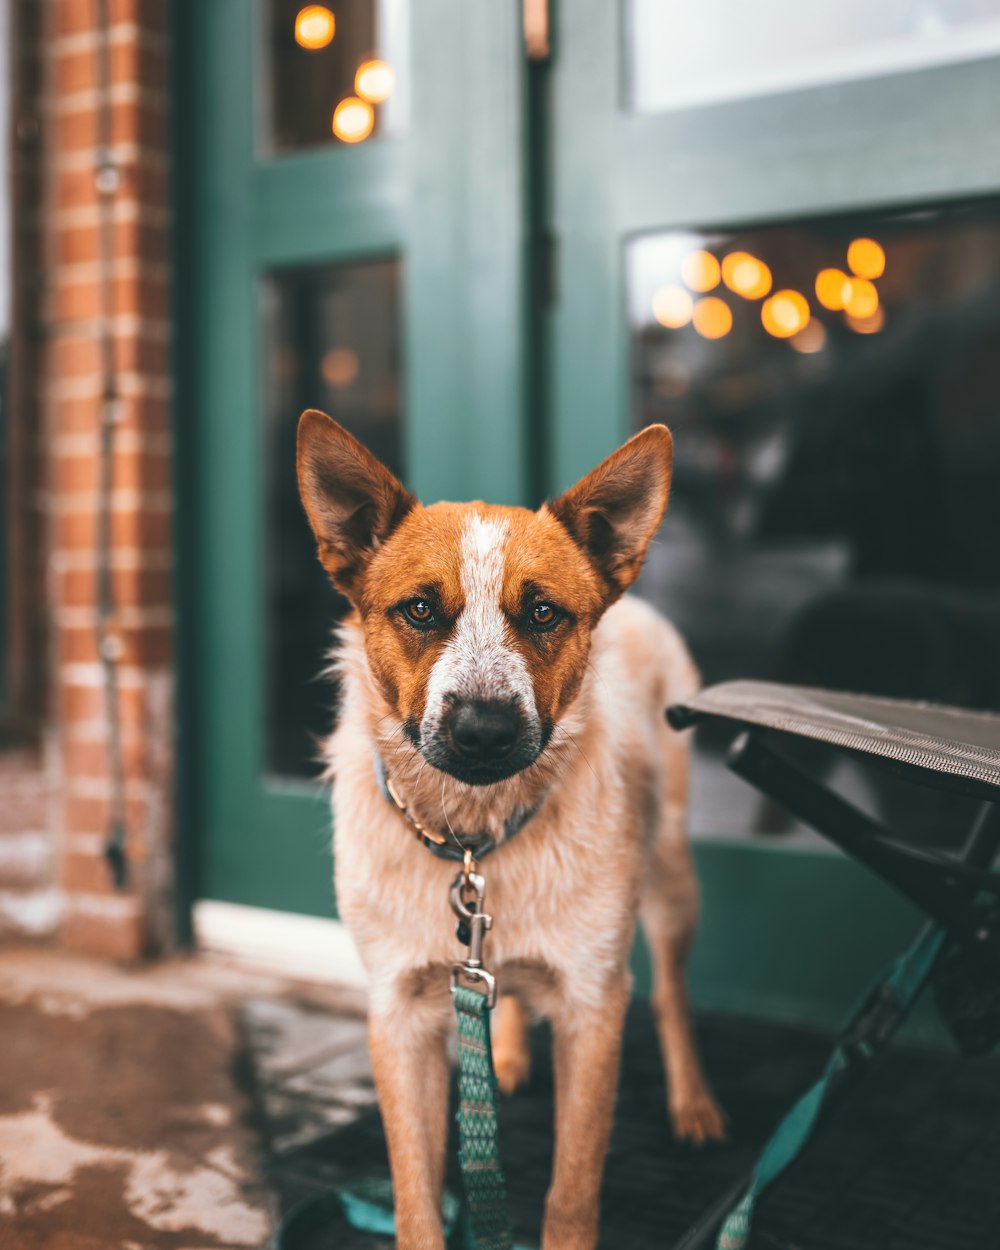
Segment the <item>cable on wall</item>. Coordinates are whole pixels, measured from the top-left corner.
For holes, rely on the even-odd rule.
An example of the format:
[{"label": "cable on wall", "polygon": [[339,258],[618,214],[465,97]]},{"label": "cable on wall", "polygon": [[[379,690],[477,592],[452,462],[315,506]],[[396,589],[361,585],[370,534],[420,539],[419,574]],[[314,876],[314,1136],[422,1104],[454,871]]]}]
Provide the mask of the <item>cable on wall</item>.
[{"label": "cable on wall", "polygon": [[96,48],[99,101],[97,112],[97,141],[94,177],[99,207],[100,359],[101,366],[99,470],[96,537],[96,639],[103,680],[107,734],[107,760],[110,788],[108,823],[104,853],[113,882],[119,890],[127,884],[125,782],[122,743],[119,668],[123,652],[121,636],[116,626],[111,567],[113,489],[116,431],[121,418],[121,401],[114,340],[115,278],[114,205],[122,179],[112,153],[110,26],[107,0],[96,0],[98,36]]}]

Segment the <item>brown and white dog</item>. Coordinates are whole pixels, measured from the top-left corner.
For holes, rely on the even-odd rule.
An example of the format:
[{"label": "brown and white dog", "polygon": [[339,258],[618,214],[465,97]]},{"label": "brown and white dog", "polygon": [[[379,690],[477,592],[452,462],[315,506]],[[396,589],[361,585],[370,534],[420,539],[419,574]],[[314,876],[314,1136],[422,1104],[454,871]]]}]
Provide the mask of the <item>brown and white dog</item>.
[{"label": "brown and white dog", "polygon": [[[459,843],[490,836],[500,843],[484,864],[494,925],[485,950],[503,993],[493,1031],[499,1086],[509,1093],[528,1077],[527,1015],[547,1016],[553,1028],[557,1099],[554,1169],[546,1206],[542,1250],[592,1250],[597,1241],[599,1190],[614,1106],[623,1020],[630,993],[628,956],[640,914],[655,967],[654,1007],[669,1083],[669,1109],[677,1135],[698,1141],[723,1136],[723,1119],[704,1081],[693,1043],[682,969],[696,923],[697,895],[685,830],[689,746],[664,721],[664,708],[696,690],[698,675],[676,630],[646,605],[622,595],[635,579],[667,504],[672,466],[672,437],[663,425],[639,433],[563,496],[536,511],[474,503],[422,505],[354,438],[323,413],[307,411],[298,425],[298,471],[301,495],[325,570],[354,606],[340,636],[341,715],[327,748],[332,777],[338,902],[370,977],[370,1049],[395,1186],[399,1250],[443,1250],[440,1205],[447,1128],[449,972],[458,952],[448,894],[456,869],[421,846],[401,808],[386,800],[374,760],[411,818]],[[520,813],[535,811],[516,839],[503,840]]]}]

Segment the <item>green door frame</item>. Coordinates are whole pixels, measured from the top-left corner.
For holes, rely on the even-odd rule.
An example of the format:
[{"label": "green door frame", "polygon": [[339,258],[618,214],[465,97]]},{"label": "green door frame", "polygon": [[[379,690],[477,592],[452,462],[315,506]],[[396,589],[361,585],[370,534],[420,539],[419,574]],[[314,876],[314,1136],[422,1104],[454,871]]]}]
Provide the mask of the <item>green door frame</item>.
[{"label": "green door frame", "polygon": [[184,819],[188,846],[184,872],[191,895],[296,912],[332,915],[329,811],[320,786],[267,778],[263,766],[263,629],[260,359],[257,288],[259,275],[280,266],[398,256],[403,264],[404,450],[408,484],[421,496],[525,500],[528,490],[525,345],[526,267],[523,154],[523,57],[518,3],[470,5],[460,0],[420,0],[410,46],[410,121],[403,135],[343,148],[261,158],[255,150],[255,83],[262,78],[261,0],[183,0],[177,19],[182,114],[178,151],[193,162],[193,186],[179,185],[179,305],[184,315],[179,374],[183,499],[195,501],[197,519],[179,518],[187,563],[182,585],[184,692]]},{"label": "green door frame", "polygon": [[[560,7],[551,80],[551,219],[559,259],[558,298],[548,322],[551,490],[562,490],[631,434],[629,329],[626,308],[625,249],[629,239],[647,232],[681,228],[722,229],[860,209],[884,208],[1000,192],[1000,57],[832,86],[657,114],[629,113],[623,104],[627,0],[578,0]],[[694,847],[703,894],[703,923],[692,961],[693,992],[700,1005],[833,1025],[853,1000],[869,969],[877,969],[896,953],[917,920],[912,908],[853,863],[832,852],[777,847],[742,836],[699,841]]]}]

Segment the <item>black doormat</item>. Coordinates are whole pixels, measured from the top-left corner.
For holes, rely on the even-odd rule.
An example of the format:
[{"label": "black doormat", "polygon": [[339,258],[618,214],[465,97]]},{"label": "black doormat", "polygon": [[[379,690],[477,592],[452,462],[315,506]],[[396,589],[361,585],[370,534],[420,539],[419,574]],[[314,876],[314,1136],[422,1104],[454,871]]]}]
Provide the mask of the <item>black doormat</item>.
[{"label": "black doormat", "polygon": [[[889,1053],[868,1077],[855,1098],[836,1114],[821,1138],[760,1206],[753,1250],[996,1250],[1000,1243],[1000,1060],[964,1061],[953,1055],[899,1048]],[[603,1191],[601,1250],[669,1250],[702,1211],[747,1171],[779,1117],[822,1070],[831,1039],[808,1031],[738,1018],[710,1016],[699,1021],[700,1048],[711,1082],[729,1118],[731,1136],[728,1144],[695,1150],[674,1141],[667,1118],[665,1084],[648,1006],[636,1003],[629,1015],[617,1114]],[[553,1112],[550,1049],[547,1031],[539,1030],[534,1042],[534,1074],[530,1087],[501,1104],[501,1144],[516,1237],[537,1246],[551,1164]],[[364,1177],[389,1175],[378,1112],[369,1106],[352,1123],[272,1158],[272,1177],[285,1211],[302,1199]],[[359,1250],[393,1243],[356,1234],[338,1221],[300,1250]],[[449,1155],[449,1186],[460,1193],[453,1142]]]}]

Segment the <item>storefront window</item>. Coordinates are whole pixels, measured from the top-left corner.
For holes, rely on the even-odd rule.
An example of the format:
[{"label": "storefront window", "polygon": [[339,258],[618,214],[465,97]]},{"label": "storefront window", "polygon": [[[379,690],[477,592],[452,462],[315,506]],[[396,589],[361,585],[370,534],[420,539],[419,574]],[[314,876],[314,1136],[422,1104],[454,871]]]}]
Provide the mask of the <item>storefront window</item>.
[{"label": "storefront window", "polygon": [[[634,240],[628,255],[635,426],[663,420],[675,431],[675,488],[666,522],[649,558],[640,589],[674,619],[689,640],[706,681],[754,677],[1000,711],[1000,557],[1000,204],[994,201],[721,232],[670,232]],[[704,833],[745,827],[746,813],[733,813],[738,790],[712,784],[698,789],[694,822]]]},{"label": "storefront window", "polygon": [[265,767],[273,775],[313,777],[317,774],[318,742],[332,728],[336,695],[332,682],[321,679],[336,623],[348,606],[329,584],[316,556],[315,543],[299,501],[294,469],[297,420],[304,408],[317,407],[333,416],[397,473],[402,474],[401,377],[399,322],[399,263],[391,259],[367,263],[313,266],[277,271],[263,282],[264,365],[265,609],[266,660]]}]

